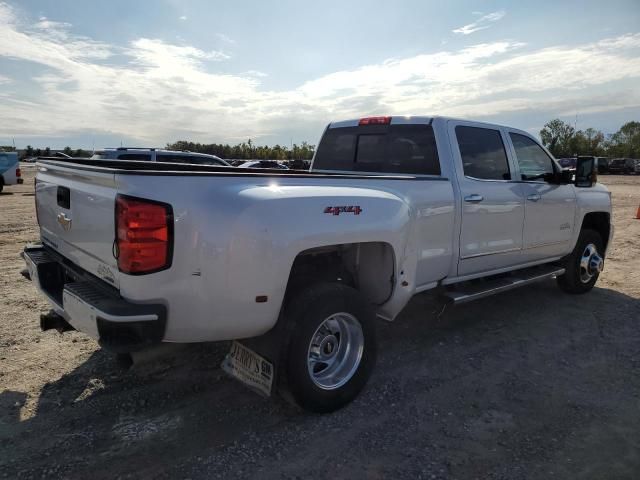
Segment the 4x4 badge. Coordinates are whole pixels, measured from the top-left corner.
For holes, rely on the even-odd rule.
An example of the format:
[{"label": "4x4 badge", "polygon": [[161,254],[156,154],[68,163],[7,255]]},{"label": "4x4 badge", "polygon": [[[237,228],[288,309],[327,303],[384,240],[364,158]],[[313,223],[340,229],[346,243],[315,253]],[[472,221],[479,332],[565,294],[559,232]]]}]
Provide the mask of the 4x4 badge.
[{"label": "4x4 badge", "polygon": [[358,215],[364,210],[360,206],[356,205],[357,206],[330,206],[325,208],[324,213],[327,214],[331,214],[337,217],[341,213],[353,213],[354,215]]}]

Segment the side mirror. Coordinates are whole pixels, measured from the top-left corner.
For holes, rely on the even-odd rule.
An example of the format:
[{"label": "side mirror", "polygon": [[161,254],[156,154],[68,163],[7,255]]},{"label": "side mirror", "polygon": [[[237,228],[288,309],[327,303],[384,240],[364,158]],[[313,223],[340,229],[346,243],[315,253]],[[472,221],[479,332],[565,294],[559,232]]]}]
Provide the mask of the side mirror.
[{"label": "side mirror", "polygon": [[595,157],[578,157],[576,165],[575,182],[576,187],[586,188],[591,187],[597,182],[597,178],[595,162]]},{"label": "side mirror", "polygon": [[568,184],[572,184],[574,180],[574,172],[571,170],[563,170],[559,172],[559,183],[564,185]]}]

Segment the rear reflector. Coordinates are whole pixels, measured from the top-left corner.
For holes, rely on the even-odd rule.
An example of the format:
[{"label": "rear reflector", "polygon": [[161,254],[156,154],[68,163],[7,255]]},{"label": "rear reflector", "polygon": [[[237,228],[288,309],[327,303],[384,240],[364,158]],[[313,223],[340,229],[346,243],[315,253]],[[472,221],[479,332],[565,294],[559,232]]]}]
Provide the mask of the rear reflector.
[{"label": "rear reflector", "polygon": [[367,117],[359,119],[359,126],[370,125],[385,125],[390,124],[392,117],[390,116],[379,116],[377,117]]},{"label": "rear reflector", "polygon": [[115,213],[116,225],[116,240],[118,267],[121,272],[129,274],[148,274],[169,268],[172,260],[173,242],[173,215],[171,206],[164,203],[122,195],[118,195],[116,199],[116,209]]},{"label": "rear reflector", "polygon": [[21,170],[20,168],[16,168],[15,174],[17,178],[21,177]]}]

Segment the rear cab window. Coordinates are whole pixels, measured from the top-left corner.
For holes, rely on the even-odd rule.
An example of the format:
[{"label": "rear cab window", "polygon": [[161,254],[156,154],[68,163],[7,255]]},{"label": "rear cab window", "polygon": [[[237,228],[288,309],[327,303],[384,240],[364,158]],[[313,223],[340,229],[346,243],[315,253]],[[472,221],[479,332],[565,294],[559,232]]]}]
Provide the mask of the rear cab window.
[{"label": "rear cab window", "polygon": [[429,175],[440,175],[441,171],[433,129],[428,124],[391,124],[389,125],[367,125],[331,128],[327,129],[321,140],[314,161],[313,170],[320,170]]}]

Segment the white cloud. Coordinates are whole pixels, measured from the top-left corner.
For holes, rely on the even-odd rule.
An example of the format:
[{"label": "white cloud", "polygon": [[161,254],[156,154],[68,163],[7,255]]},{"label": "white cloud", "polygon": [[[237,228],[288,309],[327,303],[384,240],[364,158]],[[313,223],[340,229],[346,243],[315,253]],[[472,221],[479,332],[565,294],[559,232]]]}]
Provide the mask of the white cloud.
[{"label": "white cloud", "polygon": [[500,113],[544,111],[603,111],[640,105],[640,91],[633,86],[640,82],[640,32],[580,45],[532,49],[523,43],[504,41],[473,45],[460,50],[446,50],[404,58],[394,58],[350,70],[334,72],[306,82],[292,89],[277,91],[262,87],[263,72],[249,71],[239,74],[224,73],[226,55],[218,51],[207,51],[188,45],[174,45],[158,39],[140,38],[121,48],[73,34],[71,25],[45,24],[27,25],[18,21],[10,8],[0,2],[0,55],[47,67],[33,79],[38,86],[25,95],[17,93],[16,81],[9,83],[11,72],[3,72],[5,79],[0,78],[0,131],[9,136],[74,135],[86,129],[130,137],[154,145],[182,138],[198,141],[229,141],[259,137],[293,131],[319,132],[324,122],[370,114],[437,114],[485,118]]},{"label": "white cloud", "polygon": [[185,15],[183,15],[179,17],[180,20],[185,21],[189,18]]},{"label": "white cloud", "polygon": [[[451,32],[464,35],[468,35],[477,31],[483,30],[489,28],[491,24],[500,20],[507,14],[503,9],[499,11],[493,12],[483,16],[476,21],[453,30]],[[473,12],[474,15],[481,14],[481,12]]]}]

